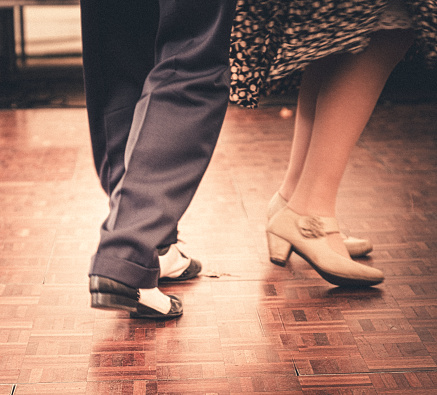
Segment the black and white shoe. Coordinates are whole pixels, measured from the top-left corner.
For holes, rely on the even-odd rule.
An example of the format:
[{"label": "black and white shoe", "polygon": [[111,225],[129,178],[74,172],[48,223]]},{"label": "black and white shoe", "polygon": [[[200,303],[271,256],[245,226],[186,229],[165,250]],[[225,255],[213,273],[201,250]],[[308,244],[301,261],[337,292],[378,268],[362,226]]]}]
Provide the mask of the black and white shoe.
[{"label": "black and white shoe", "polygon": [[171,309],[165,314],[148,306],[139,302],[140,298],[140,294],[139,289],[133,288],[111,279],[95,275],[90,276],[89,288],[91,295],[91,307],[100,309],[111,310],[122,310],[130,312],[130,317],[135,318],[168,319],[177,317],[182,315],[183,311],[182,301],[177,297],[173,295],[166,295],[170,298],[171,304]]},{"label": "black and white shoe", "polygon": [[158,250],[161,273],[160,282],[180,282],[195,278],[199,274],[202,269],[201,263],[197,260],[189,257],[179,250],[175,244],[169,246]]}]

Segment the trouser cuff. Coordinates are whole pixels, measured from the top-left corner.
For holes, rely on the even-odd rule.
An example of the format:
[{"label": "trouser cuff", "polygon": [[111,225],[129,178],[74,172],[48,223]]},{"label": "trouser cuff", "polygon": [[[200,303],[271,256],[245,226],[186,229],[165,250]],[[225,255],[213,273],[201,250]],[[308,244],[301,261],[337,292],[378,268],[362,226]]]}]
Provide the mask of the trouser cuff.
[{"label": "trouser cuff", "polygon": [[156,268],[148,268],[136,263],[119,258],[105,256],[98,253],[93,256],[89,275],[96,275],[112,279],[134,288],[154,288],[158,286],[159,274],[160,274],[159,263]]}]

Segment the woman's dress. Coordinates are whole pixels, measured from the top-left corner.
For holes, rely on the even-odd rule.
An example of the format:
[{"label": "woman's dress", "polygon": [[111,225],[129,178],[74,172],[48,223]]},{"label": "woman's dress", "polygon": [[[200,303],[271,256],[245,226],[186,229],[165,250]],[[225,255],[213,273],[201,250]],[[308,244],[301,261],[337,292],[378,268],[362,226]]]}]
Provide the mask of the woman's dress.
[{"label": "woman's dress", "polygon": [[231,85],[230,102],[251,108],[256,107],[262,94],[268,94],[279,89],[284,90],[295,84],[300,73],[308,63],[332,54],[345,52],[358,53],[367,46],[372,32],[379,29],[410,28],[414,30],[416,37],[414,48],[415,54],[422,56],[429,65],[437,63],[437,0],[380,0],[368,1],[352,0],[344,1],[322,0],[313,1],[303,0],[239,0],[231,40]]}]

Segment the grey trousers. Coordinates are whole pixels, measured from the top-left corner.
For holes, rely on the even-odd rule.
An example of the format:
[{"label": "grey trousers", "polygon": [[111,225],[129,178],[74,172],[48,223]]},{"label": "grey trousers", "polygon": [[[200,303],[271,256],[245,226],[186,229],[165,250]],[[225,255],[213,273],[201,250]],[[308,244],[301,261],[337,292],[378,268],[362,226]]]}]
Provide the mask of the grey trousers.
[{"label": "grey trousers", "polygon": [[83,0],[81,4],[84,72],[88,114],[95,165],[103,187],[110,197],[110,213],[101,228],[101,239],[89,273],[110,278],[136,288],[150,288],[158,286],[159,270],[157,247],[177,242],[177,223],[188,206],[210,161],[226,113],[229,91],[229,42],[236,0],[131,0],[124,2],[109,0]]}]

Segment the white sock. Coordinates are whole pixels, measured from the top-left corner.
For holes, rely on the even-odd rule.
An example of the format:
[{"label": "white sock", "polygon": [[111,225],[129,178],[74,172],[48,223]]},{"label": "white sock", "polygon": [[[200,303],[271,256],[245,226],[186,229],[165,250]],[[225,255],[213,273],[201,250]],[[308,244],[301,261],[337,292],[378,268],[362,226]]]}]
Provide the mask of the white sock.
[{"label": "white sock", "polygon": [[164,294],[156,287],[151,289],[139,289],[140,295],[139,302],[160,312],[166,315],[170,311],[171,307],[171,298]]},{"label": "white sock", "polygon": [[174,278],[178,277],[187,269],[190,264],[190,258],[184,257],[178,249],[173,243],[166,254],[162,256],[159,256],[160,272],[160,278],[165,277]]}]

